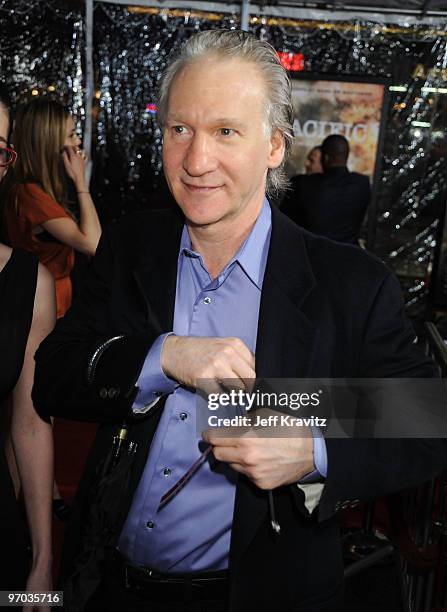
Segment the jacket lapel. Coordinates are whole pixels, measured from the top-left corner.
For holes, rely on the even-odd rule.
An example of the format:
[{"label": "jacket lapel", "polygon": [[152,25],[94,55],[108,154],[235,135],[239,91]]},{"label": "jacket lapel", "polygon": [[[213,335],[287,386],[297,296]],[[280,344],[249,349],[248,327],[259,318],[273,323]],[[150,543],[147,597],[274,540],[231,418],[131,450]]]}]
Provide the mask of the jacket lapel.
[{"label": "jacket lapel", "polygon": [[308,373],[312,355],[312,348],[314,341],[314,328],[300,308],[307,297],[314,287],[315,281],[305,247],[302,231],[276,209],[272,207],[272,232],[270,250],[264,280],[260,308],[256,349],[256,372],[258,378],[289,378],[305,377]]},{"label": "jacket lapel", "polygon": [[140,260],[133,269],[133,276],[144,300],[147,312],[147,323],[161,334],[172,330],[174,314],[178,256],[183,223],[177,215],[173,214],[164,219],[164,225],[160,223],[160,229],[155,244],[149,240]]},{"label": "jacket lapel", "polygon": [[[258,379],[269,378],[305,378],[309,373],[317,334],[312,324],[301,310],[302,304],[315,286],[315,281],[307,254],[302,231],[274,207],[272,207],[272,233],[269,253],[263,285],[260,308],[256,349],[256,371]],[[233,569],[251,541],[268,511],[266,492],[260,490],[246,480],[241,478],[238,484],[236,498],[230,557]]]}]

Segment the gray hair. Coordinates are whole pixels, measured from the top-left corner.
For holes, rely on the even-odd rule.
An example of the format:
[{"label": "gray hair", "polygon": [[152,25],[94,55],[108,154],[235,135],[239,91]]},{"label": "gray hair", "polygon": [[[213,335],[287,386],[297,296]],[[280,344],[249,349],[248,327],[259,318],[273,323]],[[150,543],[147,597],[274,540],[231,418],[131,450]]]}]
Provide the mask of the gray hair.
[{"label": "gray hair", "polygon": [[269,196],[277,196],[287,189],[288,183],[284,168],[285,162],[290,151],[293,138],[293,116],[290,79],[286,71],[281,64],[275,49],[267,42],[258,40],[251,34],[238,30],[207,30],[199,33],[191,37],[180,49],[179,53],[165,71],[160,82],[158,98],[158,123],[163,128],[166,118],[169,93],[172,83],[178,73],[186,64],[209,55],[215,55],[219,58],[241,58],[256,64],[263,76],[266,84],[267,98],[266,113],[268,134],[278,131],[282,134],[285,144],[285,156],[279,168],[268,168],[266,191]]}]

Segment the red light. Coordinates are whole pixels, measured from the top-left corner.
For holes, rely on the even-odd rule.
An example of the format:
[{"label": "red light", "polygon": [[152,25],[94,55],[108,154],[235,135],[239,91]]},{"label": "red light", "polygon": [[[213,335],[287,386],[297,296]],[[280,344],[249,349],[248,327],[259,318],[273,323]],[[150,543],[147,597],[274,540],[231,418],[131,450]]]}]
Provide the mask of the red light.
[{"label": "red light", "polygon": [[287,70],[296,72],[304,70],[304,54],[300,53],[284,52],[278,52],[279,59],[283,67]]},{"label": "red light", "polygon": [[152,114],[156,114],[157,110],[157,108],[156,104],[152,103],[148,103],[146,106],[146,111]]}]

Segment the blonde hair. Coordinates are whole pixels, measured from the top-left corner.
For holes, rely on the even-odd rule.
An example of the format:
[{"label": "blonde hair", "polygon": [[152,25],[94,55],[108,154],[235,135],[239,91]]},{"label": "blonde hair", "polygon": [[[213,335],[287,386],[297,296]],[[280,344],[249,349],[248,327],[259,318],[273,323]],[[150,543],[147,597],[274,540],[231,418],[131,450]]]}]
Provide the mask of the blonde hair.
[{"label": "blonde hair", "polygon": [[65,176],[62,153],[66,137],[67,121],[70,116],[69,110],[60,103],[50,99],[43,97],[33,99],[19,108],[15,116],[13,131],[13,143],[18,155],[13,171],[13,180],[17,183],[37,183],[47,194],[64,207],[67,207]]}]

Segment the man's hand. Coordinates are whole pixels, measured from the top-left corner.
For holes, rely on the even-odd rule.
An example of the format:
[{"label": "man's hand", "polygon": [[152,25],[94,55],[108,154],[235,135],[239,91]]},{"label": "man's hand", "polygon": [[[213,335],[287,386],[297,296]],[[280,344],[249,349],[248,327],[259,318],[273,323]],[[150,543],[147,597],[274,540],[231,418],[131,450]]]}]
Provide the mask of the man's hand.
[{"label": "man's hand", "polygon": [[280,486],[298,482],[301,478],[315,470],[313,454],[313,438],[309,431],[309,437],[300,438],[296,437],[273,438],[269,437],[258,437],[253,429],[239,437],[223,437],[223,428],[205,431],[202,438],[213,446],[213,453],[216,459],[228,463],[235,470],[247,476],[257,486],[262,489],[269,490]]},{"label": "man's hand", "polygon": [[207,392],[222,391],[220,383],[230,384],[232,388],[245,390],[255,378],[255,357],[244,343],[239,338],[205,338],[177,336],[173,335],[166,338],[161,355],[161,366],[166,375],[182,384],[194,388],[199,388]]}]

